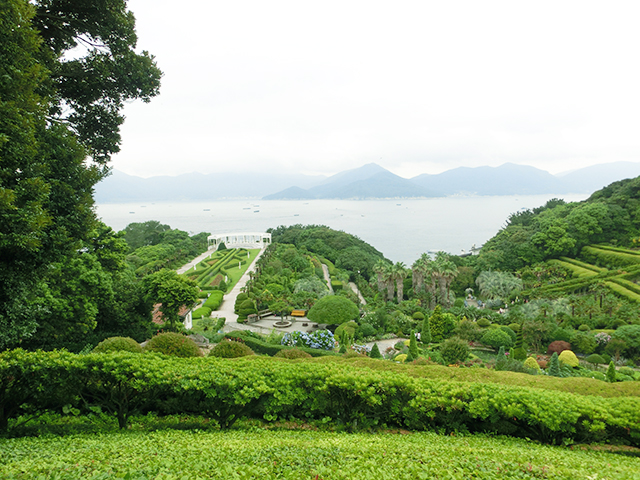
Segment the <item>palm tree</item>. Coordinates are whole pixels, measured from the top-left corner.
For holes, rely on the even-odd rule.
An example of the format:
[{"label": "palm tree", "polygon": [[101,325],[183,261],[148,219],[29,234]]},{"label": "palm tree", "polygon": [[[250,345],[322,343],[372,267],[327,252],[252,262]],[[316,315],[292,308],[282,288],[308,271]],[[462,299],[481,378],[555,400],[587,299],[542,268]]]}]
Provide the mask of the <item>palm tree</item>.
[{"label": "palm tree", "polygon": [[449,304],[450,284],[458,273],[457,266],[451,260],[449,255],[444,252],[440,251],[436,253],[435,264],[435,270],[438,281],[440,291],[439,298],[439,303],[446,308]]},{"label": "palm tree", "polygon": [[398,303],[403,302],[403,282],[408,274],[406,266],[403,262],[397,262],[391,267],[392,277],[396,284],[397,295]]},{"label": "palm tree", "polygon": [[381,259],[374,265],[373,270],[377,276],[377,285],[379,293],[385,290],[386,285],[385,272],[389,265],[387,262]]}]

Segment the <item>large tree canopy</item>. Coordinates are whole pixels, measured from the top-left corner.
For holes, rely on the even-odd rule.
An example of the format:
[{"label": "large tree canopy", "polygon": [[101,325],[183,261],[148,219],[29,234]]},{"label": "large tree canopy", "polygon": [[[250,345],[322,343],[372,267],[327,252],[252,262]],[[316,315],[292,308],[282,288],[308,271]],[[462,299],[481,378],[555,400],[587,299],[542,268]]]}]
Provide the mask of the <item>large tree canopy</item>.
[{"label": "large tree canopy", "polygon": [[147,101],[158,93],[161,74],[148,52],[136,53],[135,21],[123,0],[0,0],[0,211],[0,348],[14,345],[33,334],[38,326],[36,319],[46,317],[34,299],[45,294],[55,294],[56,289],[41,291],[49,280],[48,275],[64,276],[61,270],[49,266],[63,261],[66,265],[87,265],[86,260],[73,260],[84,250],[97,227],[92,195],[94,186],[108,171],[107,163],[111,154],[119,150],[119,127],[123,120],[121,109],[125,101],[137,98]]}]

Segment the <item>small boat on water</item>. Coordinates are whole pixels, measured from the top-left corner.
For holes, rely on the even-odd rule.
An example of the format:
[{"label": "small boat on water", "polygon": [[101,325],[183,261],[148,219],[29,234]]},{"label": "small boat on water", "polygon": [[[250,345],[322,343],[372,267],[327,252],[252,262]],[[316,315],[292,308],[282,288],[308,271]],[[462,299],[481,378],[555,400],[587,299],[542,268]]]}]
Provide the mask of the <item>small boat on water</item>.
[{"label": "small boat on water", "polygon": [[203,209],[203,211],[210,211],[210,209],[206,208],[208,209]]},{"label": "small boat on water", "polygon": [[244,207],[243,210],[249,210],[252,208],[250,207]]},{"label": "small boat on water", "polygon": [[295,217],[296,215],[296,217],[300,215],[298,214],[294,214]]},{"label": "small boat on water", "polygon": [[254,213],[259,213],[259,210],[254,210]]},{"label": "small boat on water", "polygon": [[129,214],[135,214],[135,212],[134,211],[130,211]]}]

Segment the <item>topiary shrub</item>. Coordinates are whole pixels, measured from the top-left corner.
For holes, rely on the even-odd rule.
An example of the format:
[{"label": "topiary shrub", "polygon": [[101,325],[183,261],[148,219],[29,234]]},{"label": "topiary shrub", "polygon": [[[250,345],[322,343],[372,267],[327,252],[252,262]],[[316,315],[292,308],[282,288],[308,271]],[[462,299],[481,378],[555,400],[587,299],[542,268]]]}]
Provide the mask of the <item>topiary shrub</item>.
[{"label": "topiary shrub", "polygon": [[224,358],[236,358],[255,354],[252,349],[243,343],[225,340],[216,345],[209,353],[209,356]]},{"label": "topiary shrub", "polygon": [[573,368],[579,367],[579,361],[575,354],[570,350],[565,350],[561,352],[558,358],[559,362],[560,362]]},{"label": "topiary shrub", "polygon": [[201,350],[193,340],[178,333],[169,332],[158,334],[148,341],[144,349],[146,351],[158,352],[167,355],[181,357],[199,357],[203,356]]},{"label": "topiary shrub", "polygon": [[481,318],[475,323],[482,328],[488,328],[491,324],[491,322],[486,318]]},{"label": "topiary shrub", "polygon": [[450,364],[458,362],[464,362],[469,355],[470,350],[467,342],[459,337],[451,337],[443,342],[440,348],[439,352],[445,363]]},{"label": "topiary shrub", "polygon": [[505,332],[499,328],[491,329],[485,332],[480,341],[483,345],[491,346],[496,351],[500,349],[500,347],[511,348],[514,344],[514,340]]},{"label": "topiary shrub", "polygon": [[303,351],[297,348],[292,348],[288,349],[284,349],[275,354],[274,357],[277,357],[291,359],[308,358],[312,358],[312,356],[306,352]]},{"label": "topiary shrub", "polygon": [[123,351],[135,353],[142,353],[143,349],[134,339],[127,337],[110,337],[99,343],[93,350],[94,353],[103,353]]},{"label": "topiary shrub", "polygon": [[517,323],[512,323],[508,325],[509,328],[516,333],[520,331],[521,329],[521,325]]},{"label": "topiary shrub", "polygon": [[374,343],[374,344],[370,352],[370,358],[378,359],[382,359],[383,358],[377,343]]},{"label": "topiary shrub", "polygon": [[534,357],[528,357],[524,362],[524,366],[530,369],[536,370],[540,371],[540,367],[537,361]]},{"label": "topiary shrub", "polygon": [[592,354],[585,358],[586,362],[591,364],[594,365],[600,365],[608,363],[606,361],[601,355],[597,354]]},{"label": "topiary shrub", "polygon": [[554,341],[548,346],[547,353],[548,355],[552,355],[554,352],[559,354],[564,351],[567,350],[571,350],[571,346],[572,345],[567,342],[563,341]]},{"label": "topiary shrub", "polygon": [[193,319],[196,319],[204,317],[209,317],[211,313],[211,309],[208,307],[200,307],[193,311],[192,316]]},{"label": "topiary shrub", "polygon": [[425,315],[421,312],[418,311],[413,313],[412,318],[417,321],[423,321],[425,317]]},{"label": "topiary shrub", "polygon": [[620,367],[622,368],[618,369],[618,373],[624,375],[631,377],[633,379],[635,375],[636,372],[631,368],[629,367]]},{"label": "topiary shrub", "polygon": [[314,322],[332,324],[342,324],[355,319],[359,316],[359,310],[356,304],[345,297],[338,295],[326,295],[318,300],[311,308],[308,313],[307,318]]},{"label": "topiary shrub", "polygon": [[578,330],[583,332],[587,332],[591,329],[589,325],[585,324],[583,324],[579,326]]},{"label": "topiary shrub", "polygon": [[499,329],[503,331],[509,335],[515,344],[515,343],[517,336],[516,332],[507,326],[502,325],[504,326],[499,326]]},{"label": "topiary shrub", "polygon": [[522,347],[517,347],[515,348],[514,348],[510,357],[515,360],[523,361],[527,358],[527,354],[526,350]]},{"label": "topiary shrub", "polygon": [[407,354],[400,354],[395,357],[394,358],[393,360],[400,363],[404,363],[407,357]]},{"label": "topiary shrub", "polygon": [[375,336],[377,332],[375,328],[372,324],[367,323],[363,323],[360,327],[360,332],[363,337],[368,337]]},{"label": "topiary shrub", "polygon": [[611,383],[614,383],[616,380],[616,371],[615,366],[613,361],[611,361],[607,370],[606,375],[606,380]]},{"label": "topiary shrub", "polygon": [[258,313],[257,312],[254,302],[250,299],[245,299],[239,306],[237,313],[240,317],[245,317],[245,318],[249,315],[254,314]]},{"label": "topiary shrub", "polygon": [[359,327],[357,323],[352,321],[350,321],[341,324],[334,332],[334,336],[338,338],[342,338],[343,332],[349,336],[352,340],[355,336],[355,332]]}]

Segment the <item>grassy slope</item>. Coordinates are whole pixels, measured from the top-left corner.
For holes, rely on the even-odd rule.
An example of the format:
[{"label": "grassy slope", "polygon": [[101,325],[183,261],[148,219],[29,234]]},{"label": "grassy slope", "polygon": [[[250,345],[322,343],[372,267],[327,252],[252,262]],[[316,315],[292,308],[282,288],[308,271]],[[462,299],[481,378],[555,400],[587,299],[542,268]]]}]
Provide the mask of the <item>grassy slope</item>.
[{"label": "grassy slope", "polygon": [[610,479],[640,478],[640,459],[618,454],[541,445],[525,440],[480,435],[446,436],[430,432],[410,434],[351,434],[330,432],[291,430],[263,430],[254,427],[223,432],[161,430],[150,432],[133,431],[93,435],[82,434],[63,437],[36,437],[0,440],[2,478],[104,479],[128,475],[130,479],[222,478],[227,479],[343,479],[370,478],[374,479],[469,478],[543,478],[566,479],[587,478]]},{"label": "grassy slope", "polygon": [[392,362],[363,358],[321,357],[304,361],[322,362],[337,362],[350,364],[356,367],[400,372],[415,377],[428,378],[433,380],[489,383],[545,389],[584,395],[591,395],[605,397],[640,396],[640,382],[623,382],[611,384],[594,379],[577,377],[567,378],[550,377],[542,375],[536,376],[520,373],[501,371],[479,368],[454,368],[437,365],[430,365],[426,366],[397,364]]}]

